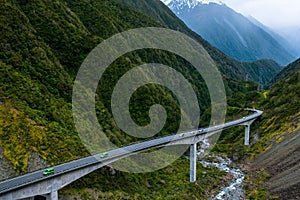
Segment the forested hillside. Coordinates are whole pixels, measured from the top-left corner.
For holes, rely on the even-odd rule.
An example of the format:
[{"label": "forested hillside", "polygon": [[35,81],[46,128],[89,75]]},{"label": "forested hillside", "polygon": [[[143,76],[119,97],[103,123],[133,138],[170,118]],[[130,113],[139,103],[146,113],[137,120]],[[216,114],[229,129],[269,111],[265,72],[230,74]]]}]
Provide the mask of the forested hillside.
[{"label": "forested hillside", "polygon": [[294,75],[295,74],[297,74],[300,69],[300,61],[299,59],[290,64],[286,67],[279,73],[274,77],[272,78],[268,84],[268,87],[270,87],[281,81],[290,77]]},{"label": "forested hillside", "polygon": [[282,141],[286,134],[291,133],[300,128],[300,124],[298,120],[300,113],[300,75],[299,60],[298,60],[291,64],[278,75],[278,77],[285,77],[277,80],[279,81],[273,85],[270,90],[265,91],[263,94],[263,99],[258,105],[261,109],[265,111],[262,120],[261,125],[261,130],[262,130],[260,142],[253,146],[253,150],[260,147],[265,150],[268,146],[269,149],[271,144],[268,140],[272,139],[277,142]]},{"label": "forested hillside", "polygon": [[[52,1],[41,0],[33,2],[27,1],[7,1],[1,2],[1,30],[3,37],[1,37],[1,108],[2,112],[1,119],[1,144],[6,158],[12,162],[15,169],[20,172],[26,171],[29,157],[32,152],[37,152],[40,157],[46,160],[51,164],[55,164],[86,155],[87,154],[80,142],[73,124],[71,108],[72,82],[82,61],[95,46],[103,40],[119,32],[133,28],[153,26],[162,27],[160,23],[141,13],[122,6],[114,1]],[[185,75],[195,86],[198,97],[201,101],[201,107],[205,110],[209,105],[209,97],[205,86],[199,74],[195,76],[187,63],[178,57],[167,52],[143,50],[136,53],[126,55],[116,61],[109,71],[114,74],[113,79],[109,73],[101,79],[102,83],[107,85],[99,92],[98,110],[100,123],[109,130],[108,137],[114,142],[119,145],[127,143],[135,139],[129,138],[114,125],[111,116],[110,111],[105,109],[110,107],[110,96],[114,85],[121,75],[133,67],[145,63],[153,62],[162,63],[173,67]],[[142,101],[134,101],[134,107],[136,111],[145,110],[153,103],[162,103],[168,111],[168,121],[171,126],[164,129],[161,134],[168,134],[176,131],[178,124],[178,113],[177,104],[170,93],[163,88],[154,85],[140,93],[145,97],[152,96],[147,105]],[[227,79],[225,83],[229,94],[239,91],[245,91],[255,89],[255,85]],[[147,114],[138,114],[133,113],[139,123],[145,123],[149,120]],[[242,72],[237,72],[234,76],[239,77]],[[169,96],[166,100],[162,96]]]},{"label": "forested hillside", "polygon": [[[47,160],[50,165],[56,164],[87,155],[87,152],[81,143],[73,124],[71,109],[71,101],[73,80],[81,63],[88,53],[103,39],[86,28],[93,23],[93,19],[86,22],[67,6],[67,2],[57,1],[37,1],[33,2],[25,1],[1,1],[1,50],[0,54],[1,62],[1,77],[0,81],[1,101],[1,145],[5,156],[13,165],[18,172],[26,172],[30,152],[37,152],[40,157]],[[110,10],[111,4],[105,8],[101,6],[102,10],[110,11],[109,19],[89,3],[78,1],[77,5],[89,15],[94,10],[94,17],[98,17],[99,21],[98,30],[102,30],[101,37],[106,38],[113,34],[118,32],[118,26],[130,28],[137,26],[158,25],[152,20],[147,20],[147,17],[127,9],[122,12],[129,14],[117,13]],[[119,16],[125,17],[129,16],[136,18],[136,14],[142,19],[134,24],[126,23],[126,19],[121,20]],[[76,10],[76,2],[72,2]],[[118,12],[123,10],[118,8]]]},{"label": "forested hillside", "polygon": [[[255,177],[254,183],[258,183],[259,187],[256,185],[250,189],[250,196],[265,195],[269,197],[275,197],[281,199],[295,199],[299,197],[300,193],[299,171],[300,161],[299,159],[300,137],[299,133],[300,129],[300,64],[299,59],[291,64],[276,77],[277,82],[274,81],[272,88],[264,93],[264,100],[261,101],[259,105],[265,112],[257,130],[260,138],[257,143],[252,146],[248,155],[255,156],[251,163],[253,170],[251,174],[252,178]],[[253,188],[264,188],[267,190],[258,190]],[[260,170],[260,174],[256,172]],[[267,195],[264,191],[268,191]]]},{"label": "forested hillside", "polygon": [[219,68],[225,75],[231,78],[245,80],[250,80],[258,82],[261,78],[263,80],[262,84],[265,84],[282,69],[276,62],[268,60],[260,60],[256,62],[240,62],[231,58],[220,51],[214,47],[190,29],[170,10],[159,0],[142,0],[138,1],[134,0],[117,0],[118,2],[131,8],[138,11],[146,14],[165,26],[171,29],[180,31],[188,35],[198,41],[206,50],[208,52]]},{"label": "forested hillside", "polygon": [[271,198],[290,199],[294,199],[299,196],[300,192],[299,184],[299,169],[300,162],[299,157],[299,145],[300,138],[299,134],[300,126],[300,80],[299,59],[291,64],[282,71],[273,82],[271,87],[261,93],[248,93],[241,96],[237,97],[236,101],[245,102],[247,106],[251,106],[264,111],[263,115],[251,125],[251,146],[247,147],[243,146],[243,128],[238,128],[228,131],[223,131],[220,139],[214,148],[214,152],[225,153],[234,160],[237,160],[245,165],[245,170],[248,171],[248,177],[245,184],[248,198],[253,199],[267,199]]},{"label": "forested hillside", "polygon": [[[156,11],[163,10],[159,13],[160,19],[150,13],[141,12],[141,7],[129,7],[113,0],[84,1],[80,0],[58,0],[54,1],[46,0],[25,1],[19,0],[5,0],[0,2],[0,109],[0,146],[5,160],[11,163],[11,167],[19,173],[25,173],[33,169],[28,164],[29,160],[33,155],[37,155],[49,165],[53,165],[85,156],[89,154],[81,142],[74,125],[72,113],[72,91],[73,83],[80,65],[91,50],[104,40],[117,33],[134,28],[143,27],[170,27],[164,13],[169,13],[172,23],[171,28],[180,30],[198,40],[207,50],[222,72],[230,106],[247,106],[242,102],[234,102],[233,93],[246,100],[248,92],[255,96],[257,85],[250,81],[244,81],[247,76],[249,80],[257,80],[258,74],[267,72],[272,75],[263,74],[264,80],[268,80],[279,70],[278,66],[268,61],[268,68],[263,63],[261,72],[255,63],[240,63],[224,55],[188,29],[161,3],[155,0],[161,7],[153,9],[150,0],[143,6],[149,10]],[[122,75],[134,67],[146,63],[161,63],[172,67],[184,75],[191,83],[197,95],[202,113],[210,106],[210,99],[203,79],[189,63],[180,57],[164,51],[146,49],[127,54],[116,60],[101,79],[100,84],[104,86],[98,89],[96,110],[99,122],[105,129],[108,138],[117,145],[124,145],[138,140],[128,136],[118,128],[112,118],[110,107],[111,94],[114,86]],[[169,90],[158,85],[151,84],[141,88],[133,98],[130,106],[134,120],[139,124],[144,125],[149,123],[148,109],[152,104],[160,104],[164,106],[167,112],[167,123],[158,136],[170,134],[177,131],[180,121],[180,111],[178,103]],[[220,182],[224,181],[220,175],[212,180],[204,179],[213,183],[210,191]],[[137,175],[121,174],[121,178],[137,179]],[[9,167],[1,170],[4,179],[10,175],[5,174]],[[182,186],[186,191],[192,188],[186,184]],[[175,166],[168,169],[172,171],[181,169]],[[206,188],[201,186],[201,192],[205,193]],[[157,174],[153,173],[154,179],[158,181]],[[139,184],[145,180],[135,180]],[[187,198],[193,196],[190,192]],[[200,173],[207,169],[200,169]],[[210,196],[206,193],[197,196],[205,195]],[[204,172],[203,177],[208,177]],[[186,172],[182,172],[187,177]]]}]

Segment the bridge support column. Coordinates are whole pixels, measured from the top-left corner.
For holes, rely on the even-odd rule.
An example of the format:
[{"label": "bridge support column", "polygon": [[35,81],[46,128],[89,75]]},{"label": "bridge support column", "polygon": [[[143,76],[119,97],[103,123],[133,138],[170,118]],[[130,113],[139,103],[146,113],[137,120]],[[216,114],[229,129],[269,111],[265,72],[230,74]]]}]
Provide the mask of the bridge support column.
[{"label": "bridge support column", "polygon": [[196,168],[197,156],[196,152],[197,154],[197,143],[190,145],[190,182],[195,182],[196,180]]},{"label": "bridge support column", "polygon": [[245,126],[245,138],[244,145],[248,146],[250,144],[249,140],[250,142],[250,126],[255,120],[254,118],[254,120],[247,122],[243,124],[241,124]]},{"label": "bridge support column", "polygon": [[51,193],[46,195],[46,200],[58,200],[58,191],[52,191]]},{"label": "bridge support column", "polygon": [[250,124],[249,124],[245,126],[245,138],[244,145],[248,146],[249,145],[250,135]]}]

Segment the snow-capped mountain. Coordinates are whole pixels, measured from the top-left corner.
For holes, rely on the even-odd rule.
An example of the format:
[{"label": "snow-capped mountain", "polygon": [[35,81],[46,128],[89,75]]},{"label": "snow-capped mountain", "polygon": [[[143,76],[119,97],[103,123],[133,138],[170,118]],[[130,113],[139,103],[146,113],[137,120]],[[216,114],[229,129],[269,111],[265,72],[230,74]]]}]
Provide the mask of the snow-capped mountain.
[{"label": "snow-capped mountain", "polygon": [[182,21],[194,31],[203,37],[203,38],[226,54],[236,59],[243,61],[253,61],[261,59],[272,59],[282,65],[286,65],[297,58],[289,52],[288,44],[284,45],[275,38],[262,27],[257,25],[247,18],[231,9],[225,4],[217,0],[162,0]]},{"label": "snow-capped mountain", "polygon": [[[207,5],[208,4],[213,3],[221,5],[224,4],[220,1],[216,0],[162,0],[169,8],[173,10],[177,10],[179,13],[182,9],[187,8],[192,9],[199,5],[199,4],[203,5]],[[177,14],[179,14],[178,12]]]}]

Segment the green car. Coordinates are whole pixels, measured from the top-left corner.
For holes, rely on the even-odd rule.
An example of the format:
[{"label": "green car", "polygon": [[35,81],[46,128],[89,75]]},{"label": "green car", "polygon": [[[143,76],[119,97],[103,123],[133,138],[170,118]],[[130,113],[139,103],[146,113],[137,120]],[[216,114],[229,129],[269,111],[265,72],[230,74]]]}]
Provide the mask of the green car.
[{"label": "green car", "polygon": [[46,169],[43,173],[43,175],[49,175],[54,173],[54,168],[50,168]]},{"label": "green car", "polygon": [[100,158],[103,158],[108,156],[108,152],[105,152],[100,154]]}]

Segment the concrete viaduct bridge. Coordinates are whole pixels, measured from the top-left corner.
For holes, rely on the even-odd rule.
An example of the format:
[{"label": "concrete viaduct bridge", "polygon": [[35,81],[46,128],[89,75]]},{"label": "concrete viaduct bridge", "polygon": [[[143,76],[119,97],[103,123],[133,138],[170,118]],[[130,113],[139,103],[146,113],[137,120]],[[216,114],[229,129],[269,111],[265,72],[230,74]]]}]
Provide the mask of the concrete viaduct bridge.
[{"label": "concrete viaduct bridge", "polygon": [[99,159],[100,154],[83,158],[59,165],[54,167],[55,173],[48,176],[43,176],[43,170],[41,170],[11,179],[0,182],[0,200],[10,200],[28,198],[34,198],[34,196],[40,195],[45,196],[47,200],[58,200],[58,190],[64,187],[78,179],[104,166],[126,157],[143,151],[166,146],[185,144],[190,145],[190,182],[196,182],[197,143],[217,133],[222,130],[237,126],[245,126],[245,139],[244,144],[249,145],[250,126],[263,112],[259,110],[249,109],[255,113],[233,121],[227,122],[221,125],[217,125],[212,127],[199,129],[194,131],[163,137],[139,143],[108,151],[108,156]]}]

